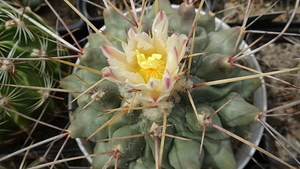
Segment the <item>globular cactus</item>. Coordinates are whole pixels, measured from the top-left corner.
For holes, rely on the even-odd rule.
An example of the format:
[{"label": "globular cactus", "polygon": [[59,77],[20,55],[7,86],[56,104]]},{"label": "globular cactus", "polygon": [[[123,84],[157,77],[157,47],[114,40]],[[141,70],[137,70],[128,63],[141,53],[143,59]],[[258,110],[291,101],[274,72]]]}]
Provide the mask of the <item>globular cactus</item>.
[{"label": "globular cactus", "polygon": [[[27,130],[29,126],[33,124],[33,122],[13,112],[18,112],[27,116],[36,117],[42,111],[41,107],[51,95],[50,91],[46,89],[57,86],[57,80],[60,75],[60,67],[57,62],[48,60],[47,58],[62,55],[66,55],[67,51],[57,44],[56,40],[50,36],[43,30],[24,17],[23,14],[28,16],[48,29],[53,30],[44,20],[30,10],[30,8],[11,4],[14,8],[18,9],[19,13],[1,3],[0,6],[0,75],[1,82],[0,91],[0,141],[7,133],[11,133],[17,128],[23,130]],[[57,109],[53,102],[51,102],[48,107],[51,112],[57,111]],[[41,87],[41,89],[29,89],[30,86]]]},{"label": "globular cactus", "polygon": [[[71,124],[68,129],[72,138],[86,138],[95,143],[94,153],[105,153],[93,158],[93,168],[112,167],[118,165],[118,168],[143,169],[162,168],[170,169],[223,168],[237,168],[230,137],[214,127],[216,125],[239,135],[245,138],[250,137],[249,124],[255,122],[260,110],[245,100],[261,85],[261,79],[257,78],[209,86],[205,86],[207,82],[248,75],[252,73],[232,65],[231,57],[240,51],[234,51],[241,29],[237,27],[223,30],[216,30],[215,19],[213,13],[207,13],[198,17],[195,27],[192,27],[196,13],[194,7],[184,3],[177,9],[172,9],[168,1],[163,0],[157,1],[159,9],[155,8],[155,4],[140,20],[126,20],[112,8],[108,8],[104,12],[106,39],[101,37],[97,34],[92,34],[88,37],[89,45],[84,48],[84,54],[80,58],[81,63],[86,67],[94,69],[94,72],[83,68],[61,80],[61,87],[67,89],[86,92],[72,95],[77,98],[78,108],[71,114]],[[205,54],[194,56],[189,65],[187,57],[192,53],[196,54],[206,52]],[[194,35],[188,38],[191,29]],[[113,160],[108,152],[113,152]]]}]

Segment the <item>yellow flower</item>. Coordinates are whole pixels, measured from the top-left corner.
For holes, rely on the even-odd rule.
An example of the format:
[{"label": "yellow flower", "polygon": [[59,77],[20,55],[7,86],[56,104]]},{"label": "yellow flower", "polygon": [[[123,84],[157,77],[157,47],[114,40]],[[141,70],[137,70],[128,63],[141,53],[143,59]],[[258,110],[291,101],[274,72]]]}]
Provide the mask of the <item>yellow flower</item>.
[{"label": "yellow flower", "polygon": [[124,52],[120,51],[113,46],[105,45],[102,46],[102,50],[107,59],[109,66],[102,69],[103,77],[111,81],[128,85],[128,86],[139,91],[141,98],[148,101],[157,102],[170,95],[170,93],[178,77],[179,66],[178,65],[186,51],[186,46],[188,39],[186,35],[180,35],[174,34],[168,38],[168,19],[165,13],[162,11],[157,14],[152,25],[152,32],[151,36],[144,32],[137,33],[132,28],[128,32],[128,43],[123,42],[122,45]]}]

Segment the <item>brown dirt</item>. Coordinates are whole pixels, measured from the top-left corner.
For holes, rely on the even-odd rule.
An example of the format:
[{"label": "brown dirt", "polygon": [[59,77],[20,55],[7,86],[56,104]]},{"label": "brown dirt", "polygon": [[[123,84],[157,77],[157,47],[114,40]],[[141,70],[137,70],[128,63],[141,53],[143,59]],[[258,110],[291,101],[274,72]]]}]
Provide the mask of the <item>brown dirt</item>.
[{"label": "brown dirt", "polygon": [[[87,9],[88,13],[90,16],[91,17],[98,17],[103,15],[103,9],[101,9],[101,8],[94,5],[88,3],[87,5]],[[92,0],[90,1],[98,5],[99,5],[104,8],[103,1],[101,0]]]},{"label": "brown dirt", "polygon": [[[289,68],[299,67],[300,65],[299,59],[300,51],[300,44],[280,43],[282,44],[273,44],[269,46],[264,49],[257,55],[264,72],[267,72]],[[300,147],[300,109],[299,105],[275,111],[271,114],[278,115],[274,117],[269,117],[267,121],[273,127],[293,144],[297,147]],[[269,79],[266,79],[266,84],[268,84],[268,103],[269,109],[280,106],[282,106],[294,101],[299,100],[299,93],[300,91],[296,89],[283,84],[277,81]],[[274,76],[295,85],[300,86],[300,77],[299,75],[300,71],[291,72]],[[273,140],[273,143],[278,151],[273,153],[277,154],[282,159],[286,160],[290,159],[290,155],[282,148],[278,141]],[[293,155],[299,158],[300,156],[296,151],[291,151]],[[292,150],[290,145],[284,144],[291,150]],[[281,117],[280,114],[287,114]]]},{"label": "brown dirt", "polygon": [[[271,9],[268,10],[269,7],[274,4],[275,0],[253,0],[252,6],[250,12],[250,17],[255,15],[259,15],[266,12],[266,13],[283,12],[283,14],[276,18],[274,21],[280,22],[281,21],[285,22],[289,17],[294,7],[295,0],[290,0],[280,1],[274,5]],[[220,10],[232,8],[233,9],[227,10],[225,11],[217,15],[217,16],[221,18],[225,16],[227,16],[225,22],[230,23],[241,22],[243,19],[245,15],[244,14],[246,10],[246,5],[244,5],[238,6],[241,4],[245,4],[249,1],[247,0],[232,0],[228,1],[224,0],[217,0],[217,8],[216,6],[217,11],[221,11]],[[298,22],[300,15],[300,7],[298,7],[297,14],[294,20]]]},{"label": "brown dirt", "polygon": [[[49,0],[49,2],[65,23],[68,25],[75,23],[79,18],[79,17],[66,3],[61,0]],[[50,25],[54,27],[59,23],[60,26],[61,24],[57,18],[50,8],[47,5],[43,5],[35,12],[42,17],[46,20],[47,20]],[[77,6],[77,0],[68,0],[75,6]]]}]

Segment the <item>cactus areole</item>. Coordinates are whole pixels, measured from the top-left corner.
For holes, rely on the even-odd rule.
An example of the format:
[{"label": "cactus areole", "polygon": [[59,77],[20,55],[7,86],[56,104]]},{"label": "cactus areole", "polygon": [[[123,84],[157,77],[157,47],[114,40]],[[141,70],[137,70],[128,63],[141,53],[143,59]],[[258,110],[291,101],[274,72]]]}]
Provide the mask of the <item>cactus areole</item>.
[{"label": "cactus areole", "polygon": [[[230,137],[210,124],[217,125],[244,138],[251,137],[249,125],[254,122],[260,110],[244,100],[262,85],[260,78],[221,84],[213,86],[192,87],[196,84],[235,77],[250,75],[251,73],[231,65],[223,61],[239,51],[232,52],[237,41],[241,30],[237,27],[223,30],[216,30],[215,19],[214,15],[210,13],[198,17],[193,38],[187,38],[196,14],[192,6],[183,3],[177,10],[172,9],[168,1],[162,0],[158,2],[159,9],[157,14],[154,6],[144,15],[142,20],[137,20],[138,26],[133,26],[113,9],[109,8],[104,11],[105,31],[119,39],[104,35],[112,44],[107,44],[105,40],[96,34],[92,34],[88,37],[89,45],[84,48],[84,53],[79,61],[85,66],[102,72],[101,75],[82,69],[76,70],[73,75],[66,76],[60,83],[63,88],[86,92],[77,99],[78,108],[71,114],[71,124],[68,129],[72,138],[85,138],[94,143],[93,153],[106,153],[92,158],[92,168],[112,167],[137,169],[145,169],[162,168],[166,169],[227,168],[237,168]],[[213,113],[218,109],[226,104],[218,113]],[[80,96],[74,92],[73,97]],[[197,53],[208,52],[201,55]]]}]

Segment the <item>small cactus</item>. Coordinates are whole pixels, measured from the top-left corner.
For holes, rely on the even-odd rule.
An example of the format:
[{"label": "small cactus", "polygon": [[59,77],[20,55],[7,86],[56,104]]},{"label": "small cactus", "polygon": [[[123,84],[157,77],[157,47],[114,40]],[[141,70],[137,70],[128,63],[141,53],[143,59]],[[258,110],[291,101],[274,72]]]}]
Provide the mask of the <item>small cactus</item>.
[{"label": "small cactus", "polygon": [[[196,15],[194,7],[183,2],[177,10],[172,9],[168,1],[164,0],[157,0],[159,10],[153,6],[142,18],[141,22],[132,20],[133,26],[112,8],[104,10],[104,16],[107,34],[117,37],[106,36],[110,43],[96,34],[92,34],[88,37],[89,43],[80,59],[81,63],[85,66],[102,72],[96,73],[83,69],[78,70],[74,75],[70,75],[62,79],[61,88],[86,92],[82,94],[73,94],[77,99],[78,106],[71,116],[71,124],[68,129],[72,138],[85,138],[96,143],[94,153],[114,152],[115,159],[110,162],[111,154],[106,154],[93,157],[93,168],[101,168],[105,166],[135,169],[154,168],[154,167],[183,169],[190,168],[237,168],[230,138],[230,137],[212,126],[212,123],[246,138],[250,137],[249,124],[255,122],[260,110],[245,100],[261,85],[261,79],[257,78],[209,86],[204,86],[207,82],[248,75],[252,73],[232,65],[231,57],[240,51],[233,51],[238,39],[241,29],[237,27],[223,30],[216,30],[215,17],[211,12],[197,18],[197,23],[194,29],[192,26]],[[190,54],[207,52],[190,60],[190,66],[182,59]],[[188,38],[191,29],[194,30],[194,36]],[[159,144],[163,145],[158,150]],[[217,109],[219,113],[214,113]]]},{"label": "small cactus", "polygon": [[[1,81],[0,92],[0,140],[2,140],[8,132],[17,128],[24,130],[27,130],[32,123],[33,122],[13,112],[18,112],[26,116],[35,117],[41,112],[41,107],[50,96],[52,94],[46,88],[52,88],[57,86],[57,79],[59,78],[60,70],[59,64],[57,62],[49,60],[41,60],[60,55],[66,55],[66,50],[57,44],[55,39],[48,35],[48,33],[31,23],[30,21],[23,17],[23,14],[30,16],[33,19],[50,30],[53,30],[44,20],[32,12],[28,7],[24,8],[16,5],[12,7],[19,8],[19,13],[0,3],[0,77]],[[23,88],[19,86],[24,86],[28,87],[32,86],[45,88],[40,90],[36,89]],[[51,102],[49,108],[52,112],[56,111],[55,105]]]}]

